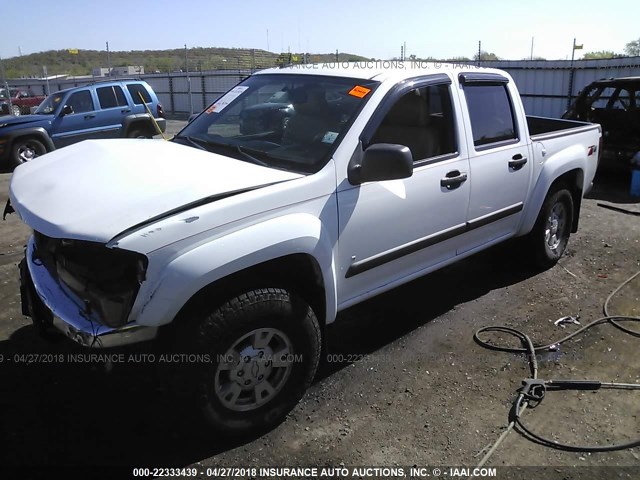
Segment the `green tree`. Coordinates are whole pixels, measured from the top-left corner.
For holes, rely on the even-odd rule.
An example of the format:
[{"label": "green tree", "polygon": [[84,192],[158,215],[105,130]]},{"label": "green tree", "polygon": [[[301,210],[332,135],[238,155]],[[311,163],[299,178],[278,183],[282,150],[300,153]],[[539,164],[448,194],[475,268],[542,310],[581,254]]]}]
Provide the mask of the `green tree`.
[{"label": "green tree", "polygon": [[481,61],[493,61],[500,60],[500,59],[496,54],[484,51],[481,51],[480,54],[475,54],[474,56],[474,60],[476,61],[480,60]]},{"label": "green tree", "polygon": [[629,56],[640,56],[640,37],[638,40],[632,41],[626,44],[625,49],[625,53]]},{"label": "green tree", "polygon": [[588,52],[583,55],[583,59],[589,60],[590,59],[608,59],[613,58],[621,56],[612,51],[603,51],[605,50],[601,51]]}]

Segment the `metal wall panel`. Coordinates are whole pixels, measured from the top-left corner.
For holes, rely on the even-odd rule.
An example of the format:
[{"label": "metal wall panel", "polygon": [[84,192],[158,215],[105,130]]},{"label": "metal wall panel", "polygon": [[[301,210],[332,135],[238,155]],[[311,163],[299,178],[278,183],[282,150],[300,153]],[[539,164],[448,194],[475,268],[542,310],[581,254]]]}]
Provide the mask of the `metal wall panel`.
[{"label": "metal wall panel", "polygon": [[[584,60],[574,61],[572,70],[570,61],[503,61],[481,62],[481,66],[504,69],[511,74],[520,91],[527,114],[541,116],[560,117],[567,107],[570,80],[573,72],[573,98],[588,84],[597,79],[628,76],[640,76],[640,57],[625,57],[605,60]],[[219,70],[206,72],[194,72],[189,74],[191,82],[191,99],[189,99],[187,73],[153,74],[141,75],[157,93],[166,111],[174,114],[189,113],[192,102],[194,112],[201,111],[227,91],[252,73],[248,70]],[[52,78],[49,83],[50,92],[81,85],[105,78],[87,77]],[[45,80],[37,79],[18,79],[10,81],[11,86],[27,86],[38,92],[45,92]]]},{"label": "metal wall panel", "polygon": [[572,100],[586,86],[593,81],[605,78],[640,76],[640,57],[625,57],[612,59],[594,60],[581,60],[573,62],[573,69],[570,61],[502,61],[482,62],[481,66],[502,69],[510,73],[514,80],[523,98],[523,102],[527,114],[541,116],[560,117],[567,107],[569,91],[570,78],[573,70]]}]

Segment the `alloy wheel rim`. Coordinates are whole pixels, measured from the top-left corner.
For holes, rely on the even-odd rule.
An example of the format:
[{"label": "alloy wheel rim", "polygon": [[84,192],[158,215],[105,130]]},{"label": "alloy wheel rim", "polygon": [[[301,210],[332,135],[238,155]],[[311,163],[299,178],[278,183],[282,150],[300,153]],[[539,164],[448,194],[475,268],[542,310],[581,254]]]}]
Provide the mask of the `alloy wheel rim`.
[{"label": "alloy wheel rim", "polygon": [[558,202],[552,208],[547,219],[545,227],[545,242],[548,248],[553,251],[557,250],[563,240],[566,226],[566,209],[563,203]]},{"label": "alloy wheel rim", "polygon": [[246,411],[258,409],[274,398],[283,388],[287,381],[293,366],[293,350],[291,342],[285,333],[275,328],[259,328],[245,334],[235,341],[232,345],[218,361],[218,366],[215,373],[215,382],[214,387],[217,398],[225,407],[235,411]]}]

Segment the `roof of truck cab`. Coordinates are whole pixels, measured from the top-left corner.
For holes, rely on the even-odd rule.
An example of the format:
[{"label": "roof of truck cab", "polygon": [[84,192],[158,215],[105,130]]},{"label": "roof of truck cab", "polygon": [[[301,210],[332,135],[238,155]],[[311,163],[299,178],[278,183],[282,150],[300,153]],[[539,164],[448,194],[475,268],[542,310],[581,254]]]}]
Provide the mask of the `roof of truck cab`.
[{"label": "roof of truck cab", "polygon": [[331,76],[358,78],[382,81],[392,78],[398,80],[433,74],[447,74],[451,76],[470,71],[488,73],[496,73],[507,76],[506,72],[497,69],[480,67],[473,65],[467,64],[436,62],[382,61],[375,61],[304,64],[293,65],[279,68],[272,68],[256,72],[256,74],[297,74]]}]

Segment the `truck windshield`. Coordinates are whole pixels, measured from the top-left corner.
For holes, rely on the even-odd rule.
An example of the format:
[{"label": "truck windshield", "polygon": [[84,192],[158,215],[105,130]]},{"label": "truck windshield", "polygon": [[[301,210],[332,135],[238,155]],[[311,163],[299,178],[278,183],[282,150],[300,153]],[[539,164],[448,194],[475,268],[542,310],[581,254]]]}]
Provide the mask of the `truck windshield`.
[{"label": "truck windshield", "polygon": [[190,123],[175,137],[174,141],[213,152],[231,155],[243,160],[271,167],[306,173],[318,172],[326,163],[359,111],[370,97],[379,82],[369,80],[311,75],[265,74],[250,77],[220,98]]},{"label": "truck windshield", "polygon": [[55,112],[59,105],[64,95],[63,93],[55,93],[48,96],[38,107],[34,112],[36,114],[50,114]]}]

